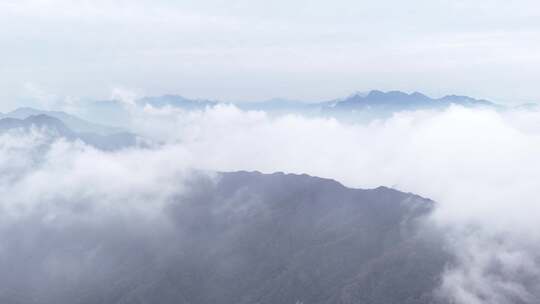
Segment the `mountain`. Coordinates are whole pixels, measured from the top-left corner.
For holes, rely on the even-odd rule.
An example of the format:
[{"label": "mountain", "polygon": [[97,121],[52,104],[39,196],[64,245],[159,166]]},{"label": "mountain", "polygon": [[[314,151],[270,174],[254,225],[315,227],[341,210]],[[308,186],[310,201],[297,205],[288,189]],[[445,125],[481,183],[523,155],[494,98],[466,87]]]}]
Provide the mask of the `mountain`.
[{"label": "mountain", "polygon": [[38,129],[48,134],[51,140],[58,138],[63,138],[70,141],[79,140],[87,144],[103,150],[117,150],[138,145],[139,140],[135,134],[124,132],[115,133],[106,135],[102,135],[93,133],[79,133],[72,130],[60,119],[43,114],[39,114],[20,119],[8,117],[0,119],[0,133],[7,132],[13,130],[19,130],[27,132],[33,129]]},{"label": "mountain", "polygon": [[22,226],[10,230],[10,237],[4,241],[4,254],[0,256],[0,274],[10,274],[17,268],[17,276],[0,275],[0,301],[7,303],[110,303],[114,304],[145,303],[181,304],[236,303],[242,304],[305,303],[319,304],[326,303],[416,304],[445,303],[433,294],[449,259],[434,231],[424,227],[423,220],[435,206],[433,202],[418,196],[383,187],[367,190],[348,188],[332,180],[308,176],[278,173],[233,172],[217,174],[213,177],[197,173],[184,185],[186,191],[172,199],[162,210],[162,216],[138,218],[129,213],[116,217],[100,217],[98,226],[86,215],[95,212],[91,200],[73,207],[74,220],[62,222],[62,226],[55,226],[53,221],[34,221],[32,226]]},{"label": "mountain", "polygon": [[540,104],[531,102],[532,103],[527,103],[521,104],[517,106],[514,107],[514,109],[519,110],[534,111],[538,111],[540,108]]},{"label": "mountain", "polygon": [[367,122],[376,119],[387,118],[398,112],[424,110],[443,110],[453,105],[457,105],[470,108],[487,108],[500,110],[505,108],[486,100],[477,99],[466,96],[450,95],[439,98],[432,98],[420,93],[416,92],[409,94],[398,91],[381,92],[383,91],[373,90],[368,93],[360,94],[356,94],[340,100],[335,100],[320,104],[320,115],[339,119],[344,121],[357,122]]},{"label": "mountain", "polygon": [[442,109],[448,107],[453,104],[468,107],[481,107],[500,108],[500,106],[486,100],[476,99],[466,96],[450,95],[439,98],[432,98],[420,93],[416,92],[409,94],[398,91],[381,92],[383,91],[374,90],[367,93],[357,93],[343,99],[334,100],[316,103],[309,103],[284,99],[273,99],[263,102],[241,103],[236,103],[237,106],[243,109],[285,113],[289,112],[298,113],[313,113],[318,111],[321,113],[327,113],[331,111],[342,111],[346,112],[357,111],[378,111],[395,112],[409,110],[432,109]]},{"label": "mountain", "polygon": [[250,102],[234,103],[235,106],[243,110],[250,111],[262,111],[272,115],[278,115],[297,114],[309,116],[314,116],[318,115],[320,111],[321,105],[317,103],[309,103],[300,101],[277,98],[259,102]]},{"label": "mountain", "polygon": [[4,118],[0,119],[0,132],[8,131],[14,129],[19,129],[28,130],[32,128],[36,128],[43,129],[59,136],[65,137],[70,139],[74,137],[75,133],[68,128],[61,120],[42,114],[36,115],[27,117],[23,119],[11,118],[12,117]]},{"label": "mountain", "polygon": [[[398,91],[392,91],[386,92],[374,90],[366,93],[356,93],[345,98],[321,102],[305,102],[280,98],[276,98],[259,102],[234,102],[230,103],[200,99],[190,99],[177,95],[168,95],[140,98],[135,103],[139,106],[151,106],[157,108],[172,107],[189,111],[197,110],[201,111],[220,104],[233,105],[244,111],[262,111],[271,116],[279,116],[291,114],[309,117],[329,117],[349,122],[368,122],[374,119],[387,118],[398,112],[421,110],[443,110],[453,105],[458,105],[471,108],[482,108],[503,109],[503,107],[489,101],[466,96],[450,95],[439,98],[432,98],[417,92],[409,94]],[[100,104],[102,108],[91,116],[94,121],[98,118],[113,117],[102,122],[106,123],[128,121],[126,109],[117,102],[101,102],[96,104],[95,109]]]},{"label": "mountain", "polygon": [[203,110],[220,104],[227,105],[233,105],[243,110],[250,111],[263,111],[272,114],[278,114],[282,115],[295,113],[299,114],[308,113],[317,113],[320,106],[317,104],[311,104],[299,101],[276,98],[260,102],[237,102],[231,103],[199,99],[190,99],[177,95],[162,95],[164,96],[148,97],[142,98],[136,101],[136,104],[140,106],[144,106],[148,105],[153,107],[160,108],[167,106],[173,107],[189,111],[198,110]]},{"label": "mountain", "polygon": [[498,108],[502,108],[502,106],[496,104],[490,101],[482,99],[477,99],[466,96],[454,95],[448,95],[438,99],[434,99],[434,101],[449,105],[454,104],[469,107],[479,107]]},{"label": "mountain", "polygon": [[102,100],[92,101],[86,104],[82,114],[86,119],[108,125],[118,126],[129,130],[132,126],[132,107],[141,107],[150,106],[156,108],[172,107],[188,111],[201,110],[217,105],[219,102],[200,99],[190,99],[177,95],[165,95],[161,96],[153,96],[137,99],[132,102],[127,103],[120,100]]},{"label": "mountain", "polygon": [[158,108],[168,106],[180,108],[187,110],[203,110],[207,107],[217,106],[218,102],[214,101],[198,99],[190,99],[177,95],[162,95],[164,96],[152,97],[148,97],[142,98],[136,101],[137,104],[141,106],[148,105]]},{"label": "mountain", "polygon": [[31,116],[45,115],[61,120],[67,127],[76,132],[83,133],[94,133],[102,135],[107,135],[122,132],[121,129],[98,124],[87,121],[73,115],[68,114],[64,112],[58,111],[48,111],[40,110],[32,108],[25,107],[23,108],[19,108],[13,111],[6,114],[0,114],[0,118],[6,118],[25,119]]},{"label": "mountain", "polygon": [[[253,102],[231,103],[243,110],[262,111],[275,115],[298,114],[310,116],[335,116],[339,118],[374,118],[391,115],[396,112],[429,109],[444,109],[454,104],[466,107],[484,107],[498,109],[503,107],[489,101],[466,96],[450,95],[439,98],[432,98],[417,92],[409,94],[398,91],[385,92],[374,90],[367,93],[357,93],[346,98],[316,103],[312,103],[276,98],[261,102]],[[170,106],[190,110],[203,110],[221,103],[214,101],[189,99],[175,95],[165,95],[160,97],[146,97],[137,101],[137,105],[150,105],[156,107]]]},{"label": "mountain", "polygon": [[79,112],[84,119],[104,125],[112,126],[129,130],[132,126],[132,119],[130,109],[131,105],[121,101],[112,99],[113,100],[98,100],[88,101],[85,105]]},{"label": "mountain", "polygon": [[89,102],[80,113],[88,121],[63,112],[53,111],[44,111],[28,108],[19,109],[0,117],[9,117],[23,119],[32,115],[44,114],[60,119],[72,130],[82,133],[93,133],[103,135],[110,135],[132,127],[131,107],[136,106],[140,107],[151,106],[156,108],[171,107],[191,111],[197,110],[201,111],[220,104],[233,105],[243,110],[250,111],[262,111],[274,116],[292,114],[310,117],[331,117],[346,121],[358,122],[367,121],[372,119],[388,117],[397,112],[432,109],[439,110],[445,109],[453,104],[466,107],[504,109],[504,107],[483,99],[477,99],[466,96],[450,95],[439,98],[432,98],[417,92],[410,94],[398,91],[385,92],[374,90],[367,93],[356,93],[345,98],[321,102],[307,102],[277,98],[259,102],[224,102],[202,99],[191,99],[176,95],[169,95],[145,97],[135,100],[134,104],[130,104],[117,100],[106,100]]},{"label": "mountain", "polygon": [[451,95],[435,99],[427,96],[421,93],[416,92],[409,94],[403,92],[397,91],[381,92],[383,91],[374,90],[366,94],[357,94],[335,103],[330,107],[336,110],[382,110],[395,111],[406,110],[429,109],[445,108],[453,104],[469,107],[496,107],[495,103],[485,100],[480,100],[465,96]]}]

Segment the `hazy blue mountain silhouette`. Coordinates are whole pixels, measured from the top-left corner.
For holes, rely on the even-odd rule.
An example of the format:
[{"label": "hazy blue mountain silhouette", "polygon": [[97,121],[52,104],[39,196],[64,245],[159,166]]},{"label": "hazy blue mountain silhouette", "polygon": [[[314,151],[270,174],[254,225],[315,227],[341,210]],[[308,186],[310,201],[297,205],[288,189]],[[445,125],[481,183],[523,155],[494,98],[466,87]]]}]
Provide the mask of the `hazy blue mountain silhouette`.
[{"label": "hazy blue mountain silhouette", "polygon": [[37,129],[49,135],[51,140],[58,138],[63,138],[70,141],[79,140],[87,144],[103,150],[116,150],[135,146],[139,143],[136,135],[131,133],[125,132],[113,133],[108,135],[104,135],[92,133],[79,133],[68,128],[64,122],[59,119],[43,114],[28,116],[26,119],[4,118],[0,119],[0,132],[6,132],[12,130],[18,130],[26,132]]},{"label": "hazy blue mountain silhouette", "polygon": [[175,107],[184,109],[189,110],[199,110],[214,106],[218,104],[218,102],[214,101],[198,99],[190,99],[177,95],[164,95],[157,97],[147,97],[139,99],[135,102],[139,105],[148,105],[159,108],[167,106]]},{"label": "hazy blue mountain silhouette", "polygon": [[0,118],[8,118],[25,119],[31,116],[46,115],[60,120],[69,128],[75,132],[84,133],[94,133],[102,135],[107,135],[122,132],[122,129],[107,126],[90,122],[73,115],[60,111],[45,111],[27,107],[23,107],[5,114],[0,114]]},{"label": "hazy blue mountain silhouette", "polygon": [[45,129],[60,136],[72,139],[76,134],[66,126],[62,121],[58,119],[44,114],[39,115],[34,115],[27,117],[23,119],[11,118],[6,118],[0,119],[0,131],[7,131],[13,129],[21,129],[28,130],[32,128],[36,128]]},{"label": "hazy blue mountain silhouette", "polygon": [[[439,98],[433,98],[417,92],[410,94],[398,91],[392,91],[386,92],[374,90],[364,94],[355,94],[345,98],[319,102],[308,102],[278,98],[271,99],[259,102],[226,102],[204,99],[193,99],[171,94],[167,95],[143,97],[129,102],[123,102],[119,100],[106,100],[89,102],[84,109],[84,118],[103,125],[116,126],[128,129],[133,126],[129,108],[135,106],[141,107],[148,106],[156,108],[170,107],[190,111],[202,111],[220,105],[233,105],[240,109],[248,111],[261,111],[273,116],[292,114],[310,117],[331,117],[345,121],[358,122],[365,122],[373,119],[389,117],[395,113],[404,111],[427,110],[443,110],[453,105],[457,105],[472,108],[489,108],[503,111],[505,107],[489,101],[466,96],[450,95]],[[91,129],[88,127],[81,128],[80,124],[72,123],[63,117],[56,117],[62,119],[72,130]],[[94,131],[90,133],[104,133]]]},{"label": "hazy blue mountain silhouette", "polygon": [[284,115],[287,114],[303,114],[312,116],[317,115],[320,111],[321,107],[321,103],[310,103],[294,100],[285,99],[281,98],[275,98],[260,102],[252,102],[234,103],[234,105],[243,110],[252,111],[263,111],[272,114]]},{"label": "hazy blue mountain silhouette", "polygon": [[389,115],[396,112],[429,109],[443,109],[453,105],[458,105],[466,107],[484,107],[501,109],[501,106],[489,101],[466,96],[450,95],[439,98],[432,98],[417,92],[409,94],[399,91],[382,92],[377,90],[373,90],[366,94],[356,94],[342,99],[313,103],[277,98],[261,102],[226,103],[215,101],[191,99],[176,95],[166,95],[158,97],[147,97],[136,101],[140,105],[150,105],[156,107],[170,106],[190,110],[202,110],[220,104],[232,104],[243,110],[263,111],[272,114],[303,114],[311,116],[322,115],[331,115],[336,114],[339,118],[342,114],[365,112],[366,117],[385,115]]},{"label": "hazy blue mountain silhouette", "polygon": [[421,93],[416,92],[409,94],[403,92],[397,91],[381,92],[383,91],[374,90],[365,95],[357,94],[335,103],[330,107],[339,110],[345,110],[354,109],[359,110],[363,109],[366,110],[373,109],[390,110],[394,111],[403,110],[429,109],[444,108],[453,104],[468,107],[496,107],[497,105],[489,101],[476,99],[466,96],[450,95],[440,98],[431,98]]}]

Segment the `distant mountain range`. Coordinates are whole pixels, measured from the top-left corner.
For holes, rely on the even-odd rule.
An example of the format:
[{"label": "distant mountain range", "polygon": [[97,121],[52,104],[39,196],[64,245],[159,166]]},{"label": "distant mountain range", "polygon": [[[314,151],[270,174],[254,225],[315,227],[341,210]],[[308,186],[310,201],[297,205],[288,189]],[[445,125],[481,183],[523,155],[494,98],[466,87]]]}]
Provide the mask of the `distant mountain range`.
[{"label": "distant mountain range", "polygon": [[417,92],[409,94],[398,91],[385,92],[374,90],[366,94],[355,94],[346,98],[322,102],[312,103],[282,99],[273,99],[261,102],[229,103],[205,100],[194,100],[175,95],[167,95],[159,97],[149,97],[138,100],[137,104],[158,107],[170,106],[188,110],[200,110],[220,104],[233,104],[241,109],[263,111],[273,114],[288,114],[288,113],[326,116],[350,114],[388,115],[396,112],[429,109],[443,109],[453,105],[457,105],[472,108],[482,108],[503,109],[504,107],[487,100],[473,98],[466,96],[450,95],[440,98],[432,98]]},{"label": "distant mountain range", "polygon": [[[85,212],[92,213],[92,202],[85,202],[88,207],[71,211],[78,220],[68,221],[59,229],[50,221],[37,221],[31,228],[34,242],[22,246],[18,240],[29,229],[23,225],[10,230],[10,237],[3,242],[4,252],[0,261],[0,273],[4,274],[0,288],[0,303],[106,303],[117,304],[140,303],[181,304],[235,303],[242,304],[308,303],[313,304],[422,304],[451,303],[438,298],[435,292],[440,282],[441,275],[450,259],[435,231],[424,227],[421,221],[433,210],[434,202],[418,196],[383,187],[369,190],[350,189],[332,180],[303,175],[265,174],[254,172],[219,173],[214,180],[204,175],[193,177],[186,188],[187,192],[173,200],[163,209],[159,224],[125,218],[99,218],[99,227],[91,226],[92,221],[85,220]],[[65,262],[70,268],[58,270],[51,266],[55,260]],[[12,269],[17,269],[16,276],[8,275]]]},{"label": "distant mountain range", "polygon": [[[220,105],[233,105],[243,110],[252,111],[262,111],[274,116],[293,114],[311,117],[331,117],[350,122],[363,122],[379,118],[385,118],[402,111],[428,110],[442,110],[454,105],[470,108],[485,108],[497,110],[504,110],[508,108],[484,99],[477,99],[466,96],[450,95],[439,98],[432,98],[417,92],[409,94],[398,91],[385,92],[374,90],[364,94],[358,93],[342,99],[313,103],[283,99],[273,99],[261,102],[231,103],[200,99],[191,99],[176,95],[167,95],[155,97],[147,97],[136,100],[135,105],[139,107],[149,106],[156,108],[170,107],[188,111],[203,110]],[[106,142],[108,138],[117,138],[125,143],[132,142],[126,138],[135,136],[125,131],[132,127],[132,114],[125,104],[119,101],[112,100],[90,102],[88,106],[82,110],[88,120],[60,111],[46,111],[30,108],[20,108],[5,114],[0,113],[0,120],[9,118],[23,120],[33,116],[45,115],[60,120],[71,132],[76,133],[78,137],[84,137],[88,143]],[[523,110],[534,110],[539,108],[537,104],[527,104],[515,108]],[[16,125],[22,122],[11,122]]]},{"label": "distant mountain range", "polygon": [[192,110],[204,108],[210,106],[210,107],[218,104],[220,102],[201,99],[190,99],[177,95],[165,95],[158,97],[147,97],[137,100],[136,103],[143,106],[148,105],[155,107],[159,107],[170,106],[182,108],[189,110]]},{"label": "distant mountain range", "polygon": [[[300,114],[298,115],[344,118],[354,121],[360,121],[373,118],[387,117],[397,112],[420,110],[441,110],[453,105],[457,105],[470,108],[488,108],[503,111],[506,107],[484,99],[476,99],[468,96],[450,95],[439,98],[432,98],[421,93],[415,92],[410,94],[399,91],[390,91],[386,92],[374,90],[366,93],[357,93],[345,98],[319,102],[307,102],[277,98],[259,102],[224,102],[202,99],[192,99],[177,95],[167,95],[142,98],[135,100],[135,105],[141,107],[150,106],[156,108],[171,107],[187,111],[202,110],[220,105],[233,105],[243,110],[256,111],[263,111],[271,115]],[[107,135],[122,132],[123,129],[115,126],[130,127],[130,114],[123,102],[113,100],[89,102],[88,106],[82,109],[87,120],[59,111],[45,111],[29,108],[21,108],[6,114],[0,114],[0,118],[14,118],[23,119],[33,115],[43,114],[60,119],[71,129],[77,132]],[[537,109],[538,105],[530,103],[517,108],[524,109]]]},{"label": "distant mountain range", "polygon": [[[140,107],[149,106],[156,108],[171,107],[190,111],[207,109],[219,105],[233,105],[243,110],[262,111],[275,115],[290,114],[298,114],[310,116],[330,116],[355,118],[356,117],[375,117],[387,116],[397,112],[420,110],[441,110],[456,105],[471,108],[486,108],[498,110],[502,110],[515,108],[527,110],[538,109],[538,104],[532,103],[525,104],[515,107],[508,107],[483,99],[478,99],[467,96],[449,95],[439,98],[433,98],[419,92],[407,93],[399,91],[391,91],[385,92],[376,90],[365,93],[357,93],[344,98],[320,102],[307,102],[277,98],[259,102],[225,102],[203,99],[192,99],[177,95],[169,95],[146,97],[135,100],[135,105]],[[86,113],[87,120],[59,111],[45,111],[29,108],[21,108],[6,114],[0,114],[0,118],[14,118],[23,119],[32,115],[44,114],[62,120],[68,127],[77,132],[87,132],[105,135],[124,131],[119,126],[128,127],[130,120],[130,114],[123,102],[111,100],[89,102],[82,112]]]},{"label": "distant mountain range", "polygon": [[[117,150],[138,145],[138,139],[136,135],[131,133],[125,132],[113,133],[105,135],[87,132],[76,132],[71,129],[60,119],[44,114],[38,114],[29,116],[22,119],[8,117],[0,119],[0,133],[16,130],[27,132],[36,129],[43,131],[50,135],[50,139],[63,138],[71,141],[78,140],[102,150]],[[78,119],[61,112],[56,112],[57,116],[66,117],[72,122],[79,123]],[[21,113],[28,113],[34,111],[15,111],[11,113],[21,114],[21,117],[25,117]],[[81,126],[93,126],[89,123],[87,124],[81,124]]]},{"label": "distant mountain range", "polygon": [[59,111],[45,111],[27,107],[23,107],[5,114],[0,113],[0,119],[5,118],[14,118],[23,120],[32,116],[46,115],[46,116],[58,119],[70,129],[75,132],[84,133],[93,133],[101,135],[108,135],[122,132],[123,130],[119,128],[111,127],[87,121],[75,116]]},{"label": "distant mountain range", "polygon": [[499,107],[498,105],[486,100],[480,100],[465,96],[450,95],[440,98],[431,98],[423,94],[416,92],[409,94],[398,91],[393,91],[385,92],[374,90],[365,95],[356,94],[345,99],[338,101],[329,107],[336,109],[354,109],[358,110],[376,108],[386,109],[395,111],[404,110],[426,109],[435,108],[442,108],[447,107],[453,104],[468,107]]}]

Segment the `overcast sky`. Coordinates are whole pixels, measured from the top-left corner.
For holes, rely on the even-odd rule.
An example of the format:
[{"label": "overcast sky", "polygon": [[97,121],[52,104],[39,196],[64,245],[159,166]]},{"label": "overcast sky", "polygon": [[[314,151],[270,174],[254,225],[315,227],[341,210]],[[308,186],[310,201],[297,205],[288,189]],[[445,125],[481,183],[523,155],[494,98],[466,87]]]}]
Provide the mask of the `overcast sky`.
[{"label": "overcast sky", "polygon": [[236,101],[247,101],[281,97],[314,101],[330,99],[369,89],[419,91],[435,96],[453,93],[492,99],[499,102],[514,103],[540,100],[540,2],[536,0],[466,0],[381,0],[375,1],[341,0],[328,1],[318,0],[187,0],[183,1],[161,0],[94,0],[90,1],[54,0],[0,0],[0,111],[15,107],[22,98],[52,99],[109,98],[113,91],[124,90],[140,95],[180,94],[185,96]]}]

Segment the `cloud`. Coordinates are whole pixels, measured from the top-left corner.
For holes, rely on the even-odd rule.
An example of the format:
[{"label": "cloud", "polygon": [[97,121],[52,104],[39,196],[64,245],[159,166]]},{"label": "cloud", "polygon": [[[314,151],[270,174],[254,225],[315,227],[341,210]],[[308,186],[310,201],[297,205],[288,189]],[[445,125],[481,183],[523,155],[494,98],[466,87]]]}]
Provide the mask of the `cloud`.
[{"label": "cloud", "polygon": [[140,96],[132,90],[120,87],[117,87],[112,89],[111,95],[110,97],[111,101],[118,101],[124,103],[129,106],[134,106],[136,100],[141,97]]},{"label": "cloud", "polygon": [[538,297],[540,288],[534,279],[540,272],[538,249],[540,238],[537,216],[540,212],[536,190],[540,179],[540,135],[540,112],[520,111],[501,112],[453,107],[445,111],[424,111],[399,113],[390,118],[365,125],[343,123],[334,119],[306,118],[297,116],[271,117],[262,112],[244,112],[232,106],[221,105],[202,111],[187,112],[172,108],[131,107],[131,125],[138,133],[158,139],[163,144],[149,149],[134,149],[111,153],[99,151],[78,143],[56,142],[49,147],[39,133],[23,136],[12,134],[2,135],[0,149],[0,196],[9,198],[1,203],[4,227],[33,220],[61,226],[74,222],[86,223],[85,230],[105,221],[111,226],[120,219],[129,220],[130,216],[147,223],[161,222],[163,206],[182,193],[184,182],[192,170],[217,171],[256,170],[267,172],[284,171],[333,178],[351,187],[372,188],[383,185],[433,198],[439,205],[432,219],[444,232],[448,248],[456,258],[445,272],[439,294],[458,303],[492,302],[509,303],[517,299],[529,304]]},{"label": "cloud", "polygon": [[170,141],[177,141],[191,157],[190,161],[193,166],[209,170],[259,170],[264,172],[285,171],[333,178],[352,187],[370,188],[385,185],[412,192],[434,199],[439,206],[432,219],[447,231],[448,245],[455,255],[457,261],[445,274],[440,294],[462,303],[482,302],[489,299],[496,303],[510,303],[517,299],[529,303],[538,296],[539,286],[523,278],[534,278],[540,270],[536,244],[540,241],[537,217],[540,212],[536,191],[540,177],[540,166],[536,158],[540,153],[539,112],[519,111],[502,112],[454,107],[442,112],[418,112],[400,113],[387,120],[374,122],[368,125],[346,124],[330,119],[308,119],[292,115],[274,119],[260,112],[243,112],[231,106],[219,106],[200,112],[184,112],[171,109],[154,110],[146,108],[145,117],[158,117],[171,132],[167,133]]}]

